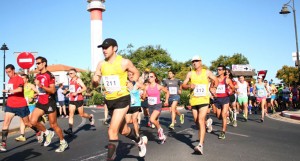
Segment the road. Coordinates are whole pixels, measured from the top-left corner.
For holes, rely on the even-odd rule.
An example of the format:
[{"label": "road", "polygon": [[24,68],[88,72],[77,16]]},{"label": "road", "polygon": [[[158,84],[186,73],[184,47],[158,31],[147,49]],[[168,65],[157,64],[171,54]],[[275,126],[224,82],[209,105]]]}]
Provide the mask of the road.
[{"label": "road", "polygon": [[[195,154],[193,150],[194,146],[198,144],[197,131],[192,119],[191,112],[183,110],[181,111],[186,114],[185,120],[185,124],[181,125],[177,123],[176,128],[174,132],[169,132],[168,127],[170,120],[169,112],[164,111],[160,117],[160,121],[168,137],[166,143],[162,145],[157,143],[157,133],[155,129],[143,127],[141,129],[142,135],[148,136],[149,140],[147,147],[147,154],[145,158],[138,158],[138,149],[132,141],[122,136],[120,138],[119,147],[117,151],[118,156],[115,160],[130,161],[135,160],[158,161],[182,161],[186,160],[191,161],[198,160],[215,161],[219,160],[226,161],[242,161],[267,160],[265,161],[299,160],[300,156],[299,150],[300,144],[300,125],[275,120],[266,118],[264,123],[259,123],[259,115],[251,115],[248,122],[242,122],[240,117],[237,129],[229,125],[225,140],[219,140],[218,137],[221,127],[220,121],[213,117],[214,123],[214,129],[213,133],[207,133],[204,146],[204,155]],[[108,142],[107,135],[107,127],[102,124],[101,118],[103,118],[103,109],[86,109],[86,112],[93,113],[96,117],[96,122],[95,126],[90,126],[88,120],[83,119],[76,115],[74,125],[75,138],[65,137],[69,143],[69,147],[64,153],[54,153],[59,144],[59,140],[57,136],[54,137],[53,142],[49,147],[44,147],[36,142],[34,134],[30,131],[25,135],[30,138],[26,142],[17,142],[13,140],[19,134],[11,134],[8,139],[7,152],[0,152],[0,161],[21,161],[25,160],[36,161],[84,161],[105,160],[107,151],[106,146]],[[67,119],[58,118],[59,124],[63,129],[67,129],[68,125]]]}]

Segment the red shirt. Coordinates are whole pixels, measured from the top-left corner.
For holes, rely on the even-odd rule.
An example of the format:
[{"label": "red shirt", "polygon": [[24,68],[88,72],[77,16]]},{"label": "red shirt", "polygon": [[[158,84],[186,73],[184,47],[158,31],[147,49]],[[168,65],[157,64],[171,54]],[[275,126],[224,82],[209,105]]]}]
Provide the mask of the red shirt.
[{"label": "red shirt", "polygon": [[216,97],[221,98],[230,96],[228,94],[228,88],[226,82],[226,78],[224,78],[221,82],[219,79],[219,82],[216,93]]},{"label": "red shirt", "polygon": [[[55,84],[55,78],[51,72],[47,71],[47,72],[41,74],[41,73],[36,75],[36,79],[40,81],[40,85],[47,87],[50,87],[50,84]],[[38,102],[41,104],[47,104],[49,103],[49,99],[53,99],[55,98],[53,94],[50,94],[46,92],[43,88],[39,87],[38,88],[39,93]]]},{"label": "red shirt", "polygon": [[70,91],[69,97],[70,101],[79,101],[83,100],[83,96],[82,93],[79,93],[75,96],[71,95],[74,93],[81,90],[81,88],[80,84],[77,83],[77,81],[78,77],[77,79],[73,80],[71,78],[70,83],[69,89]]},{"label": "red shirt", "polygon": [[[21,108],[27,106],[27,103],[25,97],[24,99],[24,95],[23,90],[22,92],[18,92],[13,94],[8,94],[7,105],[8,106],[12,108]],[[12,77],[11,77],[8,82],[8,87],[9,85],[10,90],[17,89],[19,87],[23,88],[24,84],[23,78],[17,75],[16,75]]]}]

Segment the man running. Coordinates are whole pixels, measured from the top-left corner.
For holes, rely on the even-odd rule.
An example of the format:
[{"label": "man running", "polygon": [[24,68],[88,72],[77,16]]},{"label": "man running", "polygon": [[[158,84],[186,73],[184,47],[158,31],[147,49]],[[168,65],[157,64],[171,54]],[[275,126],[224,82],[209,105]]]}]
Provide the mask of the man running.
[{"label": "man running", "polygon": [[248,119],[248,96],[250,93],[250,87],[248,83],[247,81],[246,83],[244,76],[240,75],[242,76],[239,76],[239,80],[237,84],[238,88],[237,90],[238,100],[239,105],[244,107],[243,113],[244,111],[243,117],[246,122]]},{"label": "man running", "polygon": [[168,79],[166,79],[163,81],[163,85],[169,90],[170,96],[168,102],[169,105],[172,105],[170,106],[171,118],[171,123],[169,126],[169,128],[174,130],[175,129],[174,127],[176,116],[180,116],[180,123],[183,124],[184,122],[184,114],[182,114],[177,110],[177,106],[180,100],[181,88],[181,84],[180,80],[179,80],[175,78],[175,74],[172,70],[168,71]]},{"label": "man running", "polygon": [[73,68],[71,69],[70,69],[68,73],[71,79],[69,84],[69,92],[70,90],[69,97],[70,102],[69,105],[69,128],[68,130],[64,130],[64,133],[69,135],[73,135],[73,128],[74,118],[74,114],[77,108],[80,117],[89,119],[90,123],[90,125],[94,125],[94,118],[93,114],[88,114],[84,112],[83,105],[83,99],[84,99],[82,94],[85,90],[86,92],[86,87],[82,80],[77,76],[77,70]]},{"label": "man running", "polygon": [[228,87],[229,85],[232,90],[236,89],[235,88],[232,83],[232,81],[228,78],[226,76],[226,72],[225,74],[226,67],[223,65],[218,65],[217,69],[218,75],[218,81],[219,83],[217,88],[215,97],[214,102],[215,107],[217,108],[216,115],[219,120],[223,119],[222,120],[222,130],[218,138],[221,139],[225,139],[225,134],[227,127],[227,116],[229,108],[229,103],[230,101],[228,91]]},{"label": "man running", "polygon": [[7,141],[8,131],[11,121],[15,115],[19,116],[23,121],[25,125],[31,127],[38,134],[38,130],[30,124],[28,115],[30,114],[29,109],[28,109],[26,100],[24,97],[23,89],[24,85],[24,82],[22,78],[15,73],[15,68],[12,64],[8,64],[5,68],[5,71],[9,79],[6,89],[3,89],[2,93],[7,93],[8,95],[7,103],[5,109],[4,120],[2,130],[2,141],[0,145],[0,151],[6,151],[7,146],[6,141]]},{"label": "man running", "polygon": [[99,62],[96,70],[93,77],[93,82],[94,86],[97,86],[102,77],[106,92],[105,97],[105,104],[107,105],[108,109],[112,115],[110,125],[108,131],[109,142],[107,148],[108,146],[107,160],[114,160],[119,141],[118,134],[119,132],[123,135],[132,140],[138,145],[139,149],[139,156],[144,157],[146,153],[146,145],[148,140],[146,136],[141,137],[137,136],[133,129],[128,126],[124,118],[129,108],[131,102],[130,98],[130,94],[128,90],[126,85],[127,81],[127,71],[133,73],[133,81],[137,81],[139,77],[139,72],[130,60],[122,58],[120,55],[117,55],[118,46],[116,40],[109,38],[104,40],[102,44],[97,47],[104,49],[103,50],[105,60]]},{"label": "man running", "polygon": [[[192,111],[195,123],[200,126],[200,129],[198,134],[199,140],[199,144],[193,148],[195,151],[201,153],[199,154],[203,154],[203,145],[206,131],[205,122],[208,109],[209,111],[210,96],[209,92],[211,92],[213,96],[217,93],[215,93],[219,82],[215,75],[210,71],[202,68],[202,59],[198,56],[194,56],[192,59],[192,63],[194,70],[188,72],[186,77],[184,81],[183,82],[182,87],[185,89],[190,89],[191,91],[190,100],[190,104],[192,107]],[[211,80],[211,85],[209,86],[210,81],[208,80]]]},{"label": "man running", "polygon": [[39,118],[45,114],[48,114],[49,122],[50,125],[52,129],[54,129],[60,140],[60,144],[59,148],[54,151],[57,152],[63,152],[68,147],[68,143],[65,140],[61,129],[58,125],[57,120],[56,104],[55,95],[56,90],[55,87],[55,78],[53,74],[47,70],[47,59],[43,57],[40,56],[36,58],[36,63],[37,69],[39,72],[36,76],[35,83],[38,88],[39,93],[38,102],[36,103],[36,107],[32,113],[31,119],[30,120],[31,124],[38,128],[41,131],[46,135],[46,139],[44,143],[44,146],[48,146],[51,142],[54,135],[54,132],[50,130],[46,129],[44,125],[39,122],[38,123]]}]

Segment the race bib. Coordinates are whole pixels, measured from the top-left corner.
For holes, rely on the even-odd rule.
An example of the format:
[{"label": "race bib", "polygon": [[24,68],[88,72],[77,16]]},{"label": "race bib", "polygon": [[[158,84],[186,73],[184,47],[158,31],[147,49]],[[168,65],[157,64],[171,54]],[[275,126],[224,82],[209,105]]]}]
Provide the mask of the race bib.
[{"label": "race bib", "polygon": [[218,85],[216,92],[216,93],[221,94],[225,93],[225,85]]},{"label": "race bib", "polygon": [[148,103],[149,105],[153,105],[157,104],[157,97],[148,97]]},{"label": "race bib", "polygon": [[258,90],[258,97],[264,97],[265,95],[265,94],[264,90]]},{"label": "race bib", "polygon": [[[5,87],[7,91],[9,90],[13,90],[13,84],[6,84],[6,87]],[[12,93],[8,93],[6,94],[10,94]]]},{"label": "race bib", "polygon": [[75,92],[75,85],[70,85],[69,87],[69,91],[73,93]]},{"label": "race bib", "polygon": [[196,85],[196,87],[194,89],[194,96],[198,97],[201,96],[206,96],[207,94],[206,85],[204,84],[200,84]]},{"label": "race bib", "polygon": [[119,91],[121,90],[120,79],[119,81],[119,76],[115,75],[110,75],[112,76],[103,76],[103,81],[106,91],[110,92],[114,92]]},{"label": "race bib", "polygon": [[178,89],[176,88],[178,87],[169,87],[169,90],[170,94],[175,95],[173,94],[177,94]]}]

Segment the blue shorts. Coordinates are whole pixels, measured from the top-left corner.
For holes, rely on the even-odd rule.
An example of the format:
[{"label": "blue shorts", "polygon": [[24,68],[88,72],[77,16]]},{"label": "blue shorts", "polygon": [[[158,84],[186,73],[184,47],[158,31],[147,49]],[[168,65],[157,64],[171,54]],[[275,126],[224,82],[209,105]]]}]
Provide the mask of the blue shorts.
[{"label": "blue shorts", "polygon": [[149,110],[150,116],[154,110],[158,110],[157,111],[161,112],[162,108],[162,103],[158,103],[160,104],[151,105],[147,106],[149,107]]},{"label": "blue shorts", "polygon": [[141,107],[144,108],[148,108],[148,99],[146,98],[145,100],[141,102]]},{"label": "blue shorts", "polygon": [[35,107],[35,104],[30,104],[29,103],[28,108],[30,112],[31,113],[32,113]]},{"label": "blue shorts", "polygon": [[12,108],[8,106],[6,106],[5,111],[5,112],[14,113],[15,115],[20,117],[23,118],[29,115],[30,114],[29,110],[27,106],[18,108]]},{"label": "blue shorts", "polygon": [[222,105],[229,104],[230,100],[229,97],[218,97],[220,98],[215,98],[214,101],[214,105],[219,109],[220,109],[224,106]]},{"label": "blue shorts", "polygon": [[65,105],[65,101],[58,101],[58,102],[61,107]]},{"label": "blue shorts", "polygon": [[275,100],[276,99],[276,95],[271,95],[271,100]]},{"label": "blue shorts", "polygon": [[169,106],[172,106],[170,105],[174,102],[172,101],[177,101],[179,104],[180,100],[180,95],[170,95],[169,99],[168,100]]}]

